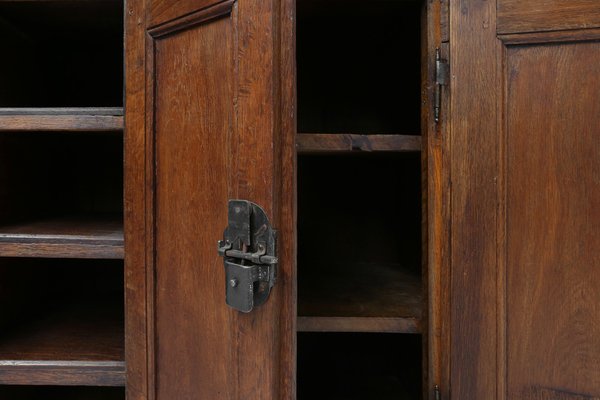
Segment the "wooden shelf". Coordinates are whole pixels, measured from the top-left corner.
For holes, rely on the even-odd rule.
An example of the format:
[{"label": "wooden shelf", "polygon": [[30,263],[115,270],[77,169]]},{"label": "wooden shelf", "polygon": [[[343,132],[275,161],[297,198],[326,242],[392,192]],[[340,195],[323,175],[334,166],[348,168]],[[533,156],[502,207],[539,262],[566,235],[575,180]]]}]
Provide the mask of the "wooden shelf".
[{"label": "wooden shelf", "polygon": [[421,151],[421,136],[415,135],[371,135],[349,134],[317,134],[301,133],[297,135],[296,146],[298,153],[310,153],[351,152],[361,151],[364,152],[417,152]]},{"label": "wooden shelf", "polygon": [[31,317],[33,321],[10,329],[3,327],[0,337],[0,385],[65,385],[88,386],[125,386],[124,330],[121,310],[92,303],[72,301],[74,304],[44,314],[42,318]]},{"label": "wooden shelf", "polygon": [[65,258],[123,259],[124,255],[123,225],[121,216],[72,217],[43,219],[8,225],[0,227],[0,257],[32,257]]},{"label": "wooden shelf", "polygon": [[298,332],[380,332],[421,333],[422,287],[421,279],[397,265],[373,264],[357,264],[344,266],[311,266],[312,272],[303,271],[300,265],[299,307],[297,327]]},{"label": "wooden shelf", "polygon": [[124,126],[123,108],[0,108],[0,131],[10,131],[14,132],[23,131],[72,132],[99,132],[122,131]]}]

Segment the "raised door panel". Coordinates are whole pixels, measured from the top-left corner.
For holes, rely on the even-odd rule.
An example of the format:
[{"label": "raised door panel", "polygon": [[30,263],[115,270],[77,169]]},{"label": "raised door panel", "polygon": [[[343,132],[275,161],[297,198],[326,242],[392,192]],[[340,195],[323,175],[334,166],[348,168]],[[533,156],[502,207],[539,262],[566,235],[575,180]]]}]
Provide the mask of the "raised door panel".
[{"label": "raised door panel", "polygon": [[[448,320],[449,384],[444,393],[456,399],[539,400],[563,400],[600,399],[600,221],[600,79],[597,66],[600,61],[600,32],[596,29],[562,31],[561,21],[554,18],[564,4],[547,0],[544,22],[548,28],[534,27],[544,32],[499,34],[507,23],[518,24],[522,14],[506,21],[501,0],[472,1],[464,0],[451,4],[450,56],[452,83],[449,150],[451,175],[450,300],[451,315]],[[578,16],[594,26],[599,24],[600,2],[593,7],[580,8]]]},{"label": "raised door panel", "polygon": [[505,225],[506,240],[500,250],[505,252],[505,264],[498,267],[506,283],[499,300],[505,303],[504,316],[499,314],[499,327],[505,331],[505,359],[507,375],[507,398],[516,400],[600,398],[600,94],[600,77],[596,64],[600,62],[600,42],[509,46],[506,52],[506,121],[504,178]]},{"label": "raised door panel", "polygon": [[[281,53],[275,50],[277,27],[281,11],[277,0],[199,1],[157,1],[131,0],[128,7],[128,67],[126,157],[128,190],[126,199],[128,306],[128,322],[139,334],[128,341],[128,397],[135,400],[206,399],[279,399],[287,387],[280,383],[293,373],[294,328],[293,323],[293,192],[286,183],[293,181],[294,151],[290,121],[282,117],[282,109],[291,105],[278,85],[287,78],[280,78]],[[217,245],[227,224],[229,199],[243,199],[259,204],[265,211],[278,233],[279,260],[278,281],[267,302],[246,315],[231,308],[225,302],[226,281],[223,260],[218,254]]]},{"label": "raised door panel", "polygon": [[155,303],[156,367],[157,399],[194,398],[199,392],[211,399],[230,398],[230,371],[226,366],[232,362],[233,353],[230,344],[235,331],[233,314],[224,305],[224,280],[222,262],[215,254],[216,239],[227,224],[226,206],[229,196],[228,158],[229,152],[228,140],[233,128],[233,74],[230,48],[232,39],[231,19],[227,15],[157,39],[154,45],[155,95],[155,193],[155,288],[154,299]]}]

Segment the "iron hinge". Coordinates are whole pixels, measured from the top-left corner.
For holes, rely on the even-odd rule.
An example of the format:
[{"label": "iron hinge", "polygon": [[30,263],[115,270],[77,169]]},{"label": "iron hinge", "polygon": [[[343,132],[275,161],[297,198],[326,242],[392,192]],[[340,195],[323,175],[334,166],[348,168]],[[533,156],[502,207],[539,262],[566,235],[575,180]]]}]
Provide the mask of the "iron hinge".
[{"label": "iron hinge", "polygon": [[218,241],[218,254],[224,258],[224,262],[226,282],[226,303],[231,307],[239,311],[247,313],[267,300],[271,289],[275,284],[278,259],[276,253],[277,232],[273,229],[265,212],[260,206],[245,200],[230,200],[228,204],[228,225],[223,234],[223,240]]},{"label": "iron hinge", "polygon": [[442,59],[439,47],[436,51],[435,74],[435,97],[434,114],[434,118],[436,125],[440,120],[440,116],[442,101],[442,90],[444,86],[448,85],[450,77],[449,65],[446,60]]},{"label": "iron hinge", "polygon": [[440,389],[438,385],[435,385],[434,388],[434,400],[441,400],[441,393]]}]

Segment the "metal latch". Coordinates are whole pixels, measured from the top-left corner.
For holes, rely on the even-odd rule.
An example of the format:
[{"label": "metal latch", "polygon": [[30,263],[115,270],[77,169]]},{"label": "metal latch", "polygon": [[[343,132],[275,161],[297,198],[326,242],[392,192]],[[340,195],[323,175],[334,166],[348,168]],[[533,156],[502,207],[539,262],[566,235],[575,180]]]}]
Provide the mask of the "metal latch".
[{"label": "metal latch", "polygon": [[233,308],[244,313],[248,313],[256,306],[263,304],[267,299],[276,279],[276,271],[278,260],[276,253],[276,244],[277,232],[271,227],[268,217],[262,208],[256,204],[245,200],[230,200],[228,204],[228,226],[223,233],[223,240],[218,241],[218,254],[224,258],[226,281],[226,303]]},{"label": "metal latch", "polygon": [[446,60],[442,59],[440,49],[436,49],[435,78],[435,95],[434,116],[434,120],[436,124],[440,122],[440,117],[442,98],[442,87],[448,85],[450,76],[449,65]]}]

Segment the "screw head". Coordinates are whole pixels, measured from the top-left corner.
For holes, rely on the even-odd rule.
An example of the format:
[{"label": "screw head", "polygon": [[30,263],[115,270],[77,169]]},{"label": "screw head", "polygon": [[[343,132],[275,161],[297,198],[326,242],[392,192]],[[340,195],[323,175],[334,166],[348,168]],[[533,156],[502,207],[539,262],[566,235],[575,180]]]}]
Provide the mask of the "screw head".
[{"label": "screw head", "polygon": [[238,280],[234,278],[229,280],[229,285],[233,288],[237,287],[239,282],[238,281]]}]

